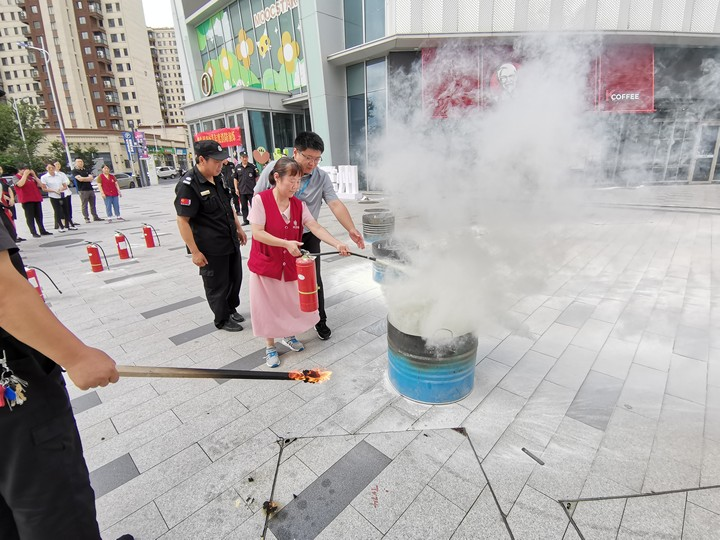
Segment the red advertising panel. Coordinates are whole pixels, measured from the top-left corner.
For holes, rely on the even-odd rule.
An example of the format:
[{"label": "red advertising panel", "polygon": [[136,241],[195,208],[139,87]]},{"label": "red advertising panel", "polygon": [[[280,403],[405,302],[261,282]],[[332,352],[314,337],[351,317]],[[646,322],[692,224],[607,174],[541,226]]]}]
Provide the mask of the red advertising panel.
[{"label": "red advertising panel", "polygon": [[597,106],[598,110],[610,112],[654,112],[654,49],[652,45],[608,45],[598,60],[598,93]]},{"label": "red advertising panel", "polygon": [[242,141],[240,133],[240,128],[235,128],[226,128],[215,130],[197,133],[194,138],[195,142],[202,140],[213,140],[219,143],[223,148],[242,145]]},{"label": "red advertising panel", "polygon": [[[485,45],[485,46],[445,49],[422,49],[423,108],[435,119],[466,113],[468,108],[488,107],[512,99],[516,86],[522,82],[522,59],[511,45]],[[621,113],[654,112],[654,50],[652,45],[607,45],[600,56],[588,60],[591,64],[588,73],[588,107],[601,111]]]},{"label": "red advertising panel", "polygon": [[434,118],[446,118],[454,108],[462,115],[462,109],[478,107],[481,103],[480,62],[480,47],[466,47],[459,49],[455,48],[451,51],[442,51],[439,55],[437,49],[422,49],[423,97],[425,110]]}]

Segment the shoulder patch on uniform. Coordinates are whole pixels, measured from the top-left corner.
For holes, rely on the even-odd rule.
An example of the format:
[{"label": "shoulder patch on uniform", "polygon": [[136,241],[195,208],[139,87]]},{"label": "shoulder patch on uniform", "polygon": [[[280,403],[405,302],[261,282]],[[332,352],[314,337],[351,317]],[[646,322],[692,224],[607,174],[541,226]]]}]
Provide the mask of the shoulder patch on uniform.
[{"label": "shoulder patch on uniform", "polygon": [[180,201],[180,205],[185,206],[190,206],[191,204],[191,199],[187,198],[181,198]]},{"label": "shoulder patch on uniform", "polygon": [[189,184],[187,185],[191,184],[191,177],[186,177],[183,181],[184,184]]}]

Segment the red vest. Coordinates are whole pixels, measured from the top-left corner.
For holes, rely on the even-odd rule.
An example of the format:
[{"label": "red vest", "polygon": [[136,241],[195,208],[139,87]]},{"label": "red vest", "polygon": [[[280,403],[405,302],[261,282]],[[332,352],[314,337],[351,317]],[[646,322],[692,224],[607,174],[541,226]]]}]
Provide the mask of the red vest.
[{"label": "red vest", "polygon": [[[295,264],[295,258],[284,247],[270,246],[253,239],[248,264],[248,269],[256,274],[279,280],[283,277],[288,282],[297,280],[297,272]],[[266,216],[265,231],[280,239],[301,241],[303,231],[302,218],[302,202],[294,197],[290,197],[290,221],[286,223],[275,200],[272,188],[259,193],[264,207]]]}]

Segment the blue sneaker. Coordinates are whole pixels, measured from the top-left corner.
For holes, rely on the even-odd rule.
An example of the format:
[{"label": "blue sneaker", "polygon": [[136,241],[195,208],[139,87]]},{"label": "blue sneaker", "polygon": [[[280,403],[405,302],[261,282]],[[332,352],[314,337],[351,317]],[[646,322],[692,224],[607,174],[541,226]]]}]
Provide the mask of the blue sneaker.
[{"label": "blue sneaker", "polygon": [[304,345],[298,340],[297,340],[295,336],[291,336],[280,339],[280,342],[287,347],[293,351],[299,352],[304,350]]},{"label": "blue sneaker", "polygon": [[280,363],[279,356],[277,350],[273,348],[274,349],[266,349],[265,362],[268,367],[273,368],[279,367]]}]

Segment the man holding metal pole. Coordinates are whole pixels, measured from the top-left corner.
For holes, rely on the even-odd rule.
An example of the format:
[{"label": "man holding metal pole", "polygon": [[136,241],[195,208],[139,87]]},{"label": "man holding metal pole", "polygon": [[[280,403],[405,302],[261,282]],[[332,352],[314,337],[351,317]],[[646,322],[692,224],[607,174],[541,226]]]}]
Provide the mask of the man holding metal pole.
[{"label": "man holding metal pole", "polygon": [[[0,449],[0,539],[9,540],[54,538],[81,540],[101,540],[96,518],[95,499],[61,367],[80,390],[116,383],[119,377],[114,361],[102,351],[85,345],[56,318],[24,276],[23,263],[13,242],[4,227],[0,227],[0,279],[5,286],[0,298],[0,429],[3,439]],[[131,535],[124,535],[122,540],[132,540]]]}]

